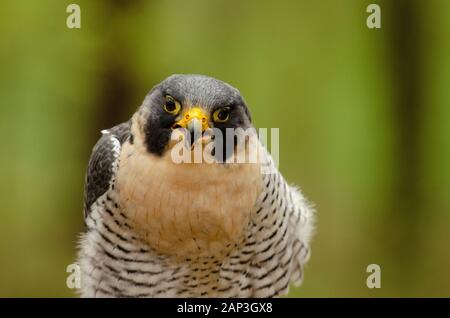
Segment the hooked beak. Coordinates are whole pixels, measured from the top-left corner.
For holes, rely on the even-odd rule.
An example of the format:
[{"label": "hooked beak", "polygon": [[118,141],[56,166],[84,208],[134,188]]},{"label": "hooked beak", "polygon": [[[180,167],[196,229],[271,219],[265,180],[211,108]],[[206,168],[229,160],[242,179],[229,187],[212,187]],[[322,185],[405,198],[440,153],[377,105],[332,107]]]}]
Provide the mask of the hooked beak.
[{"label": "hooked beak", "polygon": [[182,118],[173,125],[173,128],[184,128],[188,130],[190,134],[191,139],[190,140],[192,146],[196,140],[201,137],[203,132],[209,128],[208,120],[207,116],[204,112],[200,107],[194,107],[187,110],[184,114],[183,112]]}]

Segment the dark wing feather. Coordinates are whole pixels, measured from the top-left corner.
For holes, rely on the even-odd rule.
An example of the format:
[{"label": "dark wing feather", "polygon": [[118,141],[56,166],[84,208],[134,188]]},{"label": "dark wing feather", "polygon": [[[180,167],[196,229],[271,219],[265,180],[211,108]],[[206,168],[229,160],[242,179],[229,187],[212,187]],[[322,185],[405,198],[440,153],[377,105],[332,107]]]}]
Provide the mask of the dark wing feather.
[{"label": "dark wing feather", "polygon": [[126,122],[104,131],[102,136],[94,147],[89,162],[85,182],[84,205],[84,216],[87,217],[92,204],[102,195],[108,190],[114,171],[114,164],[118,159],[120,152],[121,145],[123,144],[130,134],[130,123]]}]

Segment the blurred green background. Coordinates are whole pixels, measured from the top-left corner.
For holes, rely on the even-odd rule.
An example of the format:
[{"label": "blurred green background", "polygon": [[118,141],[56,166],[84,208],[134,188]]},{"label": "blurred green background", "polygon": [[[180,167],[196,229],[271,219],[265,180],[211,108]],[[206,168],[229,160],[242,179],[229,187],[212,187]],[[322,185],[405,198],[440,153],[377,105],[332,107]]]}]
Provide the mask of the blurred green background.
[{"label": "blurred green background", "polygon": [[[317,231],[303,286],[292,290],[290,296],[355,297],[450,296],[450,0],[373,1],[352,0],[300,1],[206,1],[21,1],[3,1],[0,7],[0,132],[2,137],[0,163],[0,296],[75,296],[66,286],[66,266],[75,261],[77,238],[83,229],[82,202],[85,169],[92,147],[103,129],[128,119],[152,86],[172,73],[199,73],[219,78],[239,88],[250,106],[256,127],[280,127],[280,169],[287,179],[301,186],[306,196],[315,203],[318,213]],[[367,289],[366,284],[366,266],[372,263],[380,264],[382,272],[382,289]],[[381,5],[382,29],[367,29],[366,6],[374,2]],[[82,29],[66,28],[66,6],[73,2],[80,4]]]}]

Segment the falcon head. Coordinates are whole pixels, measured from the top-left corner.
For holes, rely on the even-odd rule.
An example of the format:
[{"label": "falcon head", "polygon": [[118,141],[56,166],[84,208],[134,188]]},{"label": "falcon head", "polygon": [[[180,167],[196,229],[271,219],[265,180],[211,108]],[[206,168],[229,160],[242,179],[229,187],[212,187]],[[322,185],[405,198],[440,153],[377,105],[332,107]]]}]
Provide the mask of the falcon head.
[{"label": "falcon head", "polygon": [[[207,139],[208,133],[212,128],[221,131],[223,138],[220,144],[215,145],[222,148],[221,156],[229,155],[231,151],[227,151],[227,147],[236,147],[234,140],[228,140],[226,132],[228,128],[234,129],[241,128],[245,130],[252,127],[250,113],[244,100],[237,89],[226,83],[213,78],[201,75],[172,75],[154,87],[146,97],[138,114],[142,117],[140,129],[142,130],[143,142],[148,152],[160,156],[172,148],[170,141],[174,131],[180,128],[186,132],[188,141],[191,145],[203,138]],[[226,157],[222,157],[218,160],[226,160]]]}]

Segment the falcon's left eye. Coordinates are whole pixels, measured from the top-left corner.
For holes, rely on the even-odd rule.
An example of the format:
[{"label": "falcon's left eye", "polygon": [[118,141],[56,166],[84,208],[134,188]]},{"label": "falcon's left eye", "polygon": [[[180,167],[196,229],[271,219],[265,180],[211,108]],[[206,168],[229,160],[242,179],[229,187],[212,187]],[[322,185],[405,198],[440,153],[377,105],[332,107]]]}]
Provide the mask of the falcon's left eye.
[{"label": "falcon's left eye", "polygon": [[179,102],[177,101],[172,97],[168,95],[167,94],[165,103],[163,106],[164,111],[165,111],[170,114],[175,115],[177,115],[179,112],[181,108],[181,106]]},{"label": "falcon's left eye", "polygon": [[230,113],[230,107],[224,107],[217,109],[213,114],[213,119],[215,122],[222,123],[228,121]]}]

